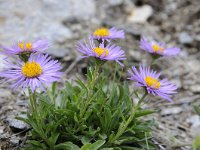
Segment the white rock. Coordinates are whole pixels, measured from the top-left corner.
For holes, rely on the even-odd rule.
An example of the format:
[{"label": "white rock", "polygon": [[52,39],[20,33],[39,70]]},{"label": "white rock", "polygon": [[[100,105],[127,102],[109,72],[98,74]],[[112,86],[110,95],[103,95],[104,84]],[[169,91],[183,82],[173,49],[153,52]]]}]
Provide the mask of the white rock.
[{"label": "white rock", "polygon": [[198,84],[194,84],[196,85],[189,86],[189,88],[192,92],[199,93],[200,91],[200,85]]},{"label": "white rock", "polygon": [[152,15],[153,11],[152,7],[148,5],[143,5],[145,6],[139,7],[134,8],[134,9],[131,14],[128,18],[129,23],[130,22],[137,23],[145,23],[150,16]]},{"label": "white rock", "polygon": [[192,124],[192,127],[195,127],[200,126],[200,116],[196,115],[194,115],[192,116],[188,118],[187,118],[186,122]]}]

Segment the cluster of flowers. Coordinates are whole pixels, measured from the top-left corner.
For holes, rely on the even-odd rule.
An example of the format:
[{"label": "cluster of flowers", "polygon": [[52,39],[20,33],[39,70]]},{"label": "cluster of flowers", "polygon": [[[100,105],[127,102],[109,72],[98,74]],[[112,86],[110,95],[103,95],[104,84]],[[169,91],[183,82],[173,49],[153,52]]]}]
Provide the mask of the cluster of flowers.
[{"label": "cluster of flowers", "polygon": [[[10,48],[6,47],[3,47],[3,53],[12,57],[14,56],[16,61],[15,63],[11,62],[6,59],[6,67],[4,71],[0,73],[0,76],[5,78],[7,82],[14,82],[11,86],[13,88],[21,87],[24,88],[30,87],[33,93],[38,87],[45,91],[44,84],[53,82],[59,80],[62,74],[61,69],[62,69],[61,65],[58,61],[50,59],[52,58],[42,52],[49,47],[48,41],[42,40],[38,40],[32,43],[30,42],[19,42]],[[126,59],[125,55],[125,51],[118,46],[112,44],[112,40],[123,38],[125,38],[124,30],[118,30],[114,27],[110,29],[106,28],[100,28],[96,30],[93,34],[88,37],[88,44],[86,41],[78,43],[77,48],[78,51],[83,54],[82,58],[89,57],[94,57],[101,60],[105,61],[109,61],[114,60],[122,66],[124,65],[121,61]],[[176,91],[177,87],[166,79],[159,79],[160,73],[152,70],[148,67],[140,66],[138,71],[134,66],[127,71],[130,75],[129,79],[135,81],[136,86],[144,87],[149,94],[158,95],[163,98],[169,101],[172,101],[171,97]],[[177,55],[181,49],[177,48],[167,48],[165,44],[154,42],[149,42],[143,37],[140,42],[140,49],[147,51],[153,55],[162,56]],[[95,45],[95,39],[99,43]],[[15,56],[19,56],[18,58]]]},{"label": "cluster of flowers", "polygon": [[[119,46],[114,46],[116,45],[112,44],[111,40],[122,39],[126,36],[123,35],[125,35],[123,30],[116,30],[114,27],[110,29],[106,28],[100,28],[95,31],[90,37],[89,35],[89,43],[84,42],[84,43],[80,42],[77,47],[78,51],[84,55],[81,57],[95,57],[102,60],[114,60],[120,64],[122,66],[124,65],[119,61],[121,60],[125,60],[125,51],[120,48]],[[150,69],[150,66],[146,67],[145,67],[141,65],[138,71],[135,66],[128,70],[129,75],[131,76],[127,79],[133,80],[135,81],[135,85],[140,87],[144,87],[146,91],[150,94],[157,95],[171,102],[172,100],[171,98],[172,94],[176,93],[176,89],[177,89],[176,85],[170,82],[166,79],[159,79],[160,75],[161,74],[156,72]],[[177,55],[180,51],[180,49],[175,47],[169,48],[168,49],[164,43],[159,43],[154,41],[150,42],[148,42],[146,38],[142,37],[140,41],[140,47],[141,49],[150,53],[154,56],[158,57],[161,56],[170,56]],[[100,43],[97,47],[94,43],[94,40],[96,40]]]}]

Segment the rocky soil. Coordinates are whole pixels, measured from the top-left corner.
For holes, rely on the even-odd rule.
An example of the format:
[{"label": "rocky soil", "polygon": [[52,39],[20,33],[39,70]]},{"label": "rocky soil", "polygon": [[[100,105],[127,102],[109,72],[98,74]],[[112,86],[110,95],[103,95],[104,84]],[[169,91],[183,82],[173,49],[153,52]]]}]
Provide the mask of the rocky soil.
[{"label": "rocky soil", "polygon": [[[174,98],[174,103],[163,102],[153,99],[145,107],[155,108],[159,111],[153,117],[157,124],[153,131],[154,141],[158,146],[158,149],[165,150],[165,149],[192,150],[191,146],[192,140],[197,133],[200,133],[200,118],[194,113],[193,104],[200,104],[200,82],[199,78],[200,74],[200,9],[199,0],[100,0],[84,0],[52,0],[0,0],[0,45],[11,45],[15,42],[21,40],[32,40],[40,38],[46,38],[51,42],[51,46],[48,51],[52,56],[62,61],[65,69],[66,75],[65,80],[73,80],[76,74],[82,74],[86,66],[86,61],[77,59],[79,55],[75,49],[76,42],[91,33],[97,28],[103,26],[111,27],[113,26],[124,29],[126,33],[126,39],[119,43],[127,52],[128,61],[132,64],[140,62],[145,63],[146,54],[140,51],[138,47],[138,42],[141,36],[146,36],[161,41],[165,42],[172,46],[176,46],[181,48],[181,54],[177,57],[160,59],[158,67],[162,70],[163,74],[173,80],[179,87],[178,92]],[[23,92],[13,92],[7,87],[10,85],[0,84],[0,149],[17,149],[22,145],[26,138],[24,134],[29,127],[25,124],[13,118],[27,110],[27,99]],[[0,69],[2,69],[4,56],[0,55]]]}]

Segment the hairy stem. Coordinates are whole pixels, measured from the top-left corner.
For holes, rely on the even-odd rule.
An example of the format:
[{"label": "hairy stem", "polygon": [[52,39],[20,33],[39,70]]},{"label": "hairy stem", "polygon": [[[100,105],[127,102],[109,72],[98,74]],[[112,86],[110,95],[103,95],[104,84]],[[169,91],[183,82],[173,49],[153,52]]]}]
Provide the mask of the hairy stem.
[{"label": "hairy stem", "polygon": [[99,71],[100,65],[97,61],[95,67],[93,74],[92,75],[92,80],[89,86],[89,90],[88,94],[87,98],[88,97],[87,101],[86,101],[84,106],[81,112],[80,117],[81,119],[85,114],[85,113],[87,110],[90,103],[91,103],[93,92],[95,85],[96,82],[99,76]]}]

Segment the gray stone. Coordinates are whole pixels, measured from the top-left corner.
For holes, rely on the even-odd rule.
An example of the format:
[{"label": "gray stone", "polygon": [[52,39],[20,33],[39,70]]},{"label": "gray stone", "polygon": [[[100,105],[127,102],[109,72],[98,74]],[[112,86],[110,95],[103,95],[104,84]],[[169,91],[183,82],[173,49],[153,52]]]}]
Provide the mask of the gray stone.
[{"label": "gray stone", "polygon": [[178,78],[174,78],[176,79],[172,79],[171,82],[175,84],[177,87],[177,88],[181,88],[182,86],[181,80]]},{"label": "gray stone", "polygon": [[[13,132],[19,132],[27,129],[29,126],[28,124],[20,120],[13,118],[9,118],[7,119],[9,126]],[[25,118],[27,116],[23,115],[19,115],[19,117]]]},{"label": "gray stone", "polygon": [[11,136],[10,141],[10,143],[14,145],[18,145],[20,140],[20,138],[15,136]]},{"label": "gray stone", "polygon": [[161,113],[162,116],[169,115],[178,114],[182,112],[182,108],[180,107],[170,107],[172,108],[167,108],[162,110]]},{"label": "gray stone", "polygon": [[[39,32],[39,34],[34,36],[38,38],[41,37],[45,37],[51,42],[54,42],[55,45],[57,43],[61,43],[66,42],[66,40],[72,37],[72,33],[70,29],[69,29],[65,26],[61,24],[57,23],[53,23],[49,24],[44,24],[38,32]],[[53,43],[50,43],[52,44],[53,44]]]},{"label": "gray stone", "polygon": [[0,40],[1,44],[12,44],[11,42],[15,41],[24,40],[30,40],[40,37],[60,42],[61,40],[62,42],[71,36],[69,29],[63,26],[62,23],[65,20],[69,18],[76,18],[80,20],[84,20],[91,19],[95,15],[96,11],[95,5],[95,1],[91,0],[84,1],[80,0],[42,0],[44,1],[38,0],[21,0],[20,3],[15,0],[11,0],[7,1],[1,1],[0,10],[0,26],[1,24],[0,33]]},{"label": "gray stone", "polygon": [[22,106],[27,107],[28,105],[27,101],[28,102],[27,100],[22,100],[18,99],[16,102],[16,103],[18,106]]},{"label": "gray stone", "polygon": [[68,48],[54,47],[56,46],[53,47],[48,49],[47,52],[48,53],[56,57],[63,57],[67,55],[68,53],[69,55],[69,49]]},{"label": "gray stone", "polygon": [[95,2],[92,0],[87,0],[83,2],[82,0],[44,0],[43,7],[45,15],[49,17],[53,20],[56,19],[56,20],[61,19],[71,18],[72,16],[76,18],[83,19],[90,19],[91,17],[95,15],[96,8],[95,7]]},{"label": "gray stone", "polygon": [[109,5],[114,6],[115,6],[119,5],[123,3],[123,0],[108,0]]},{"label": "gray stone", "polygon": [[195,36],[195,40],[199,42],[200,42],[200,34],[199,34]]},{"label": "gray stone", "polygon": [[190,70],[188,70],[194,74],[195,73],[199,73],[200,67],[199,63],[200,65],[200,61],[194,58],[193,58],[187,62],[187,68],[188,66]]},{"label": "gray stone", "polygon": [[9,125],[13,132],[19,132],[24,130],[27,129],[27,124],[22,121],[16,119],[12,119],[9,121]]},{"label": "gray stone", "polygon": [[3,133],[1,134],[0,135],[0,139],[6,139],[10,136],[9,135],[8,133]]},{"label": "gray stone", "polygon": [[3,134],[4,130],[4,127],[2,126],[0,126],[0,135]]},{"label": "gray stone", "polygon": [[9,97],[11,95],[11,91],[7,89],[0,89],[0,97]]},{"label": "gray stone", "polygon": [[191,44],[193,42],[193,38],[186,32],[181,32],[183,33],[180,33],[178,38],[180,43],[185,44]]},{"label": "gray stone", "polygon": [[5,55],[0,54],[0,71],[2,71],[5,66],[5,65],[4,62],[5,64],[4,58],[5,60]]}]

